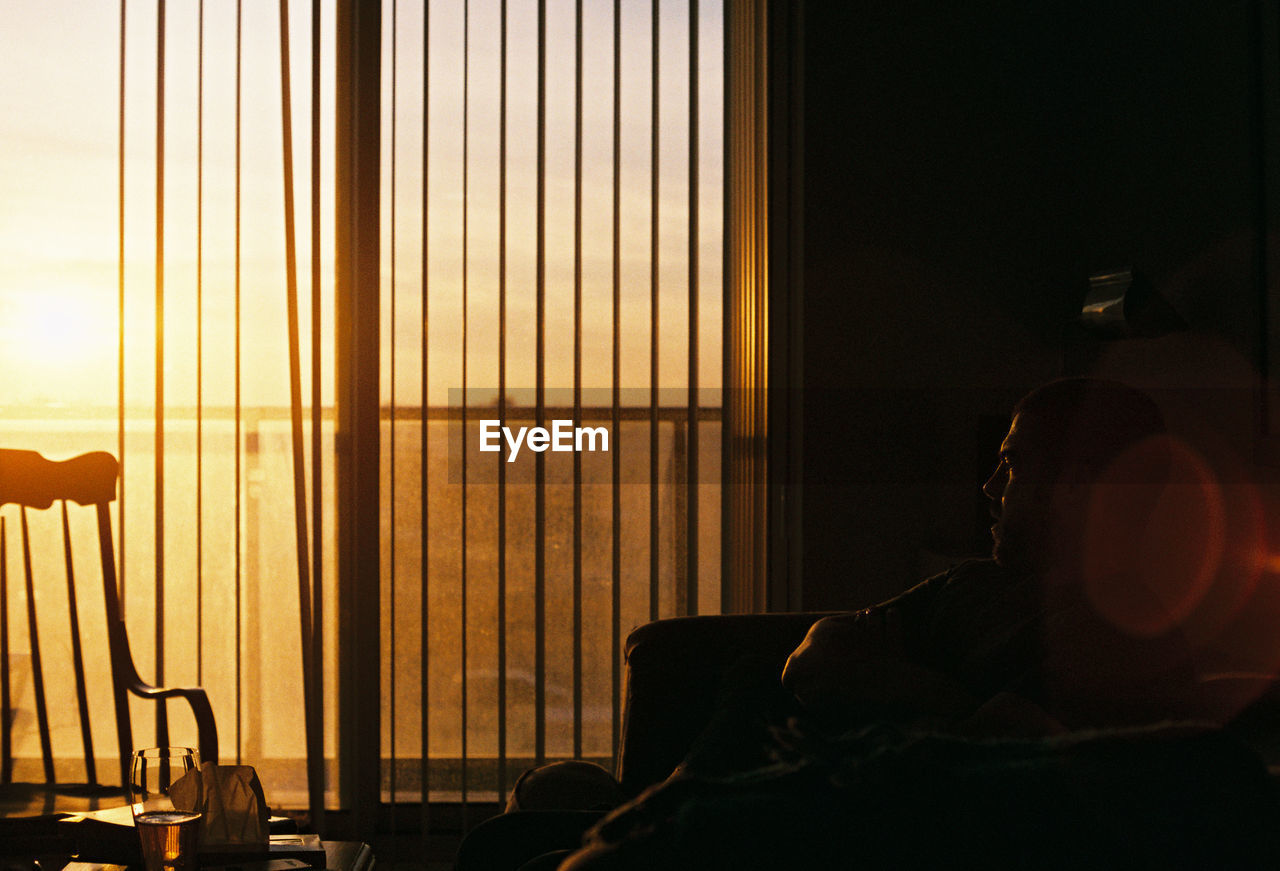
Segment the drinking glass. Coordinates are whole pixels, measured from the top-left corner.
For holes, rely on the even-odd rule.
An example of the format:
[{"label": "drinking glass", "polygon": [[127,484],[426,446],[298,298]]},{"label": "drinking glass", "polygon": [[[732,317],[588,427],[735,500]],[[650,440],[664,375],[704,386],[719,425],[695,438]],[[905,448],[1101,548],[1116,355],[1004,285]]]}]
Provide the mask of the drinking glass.
[{"label": "drinking glass", "polygon": [[154,747],[135,751],[132,761],[130,790],[133,816],[140,838],[143,856],[147,871],[197,871],[197,834],[201,815],[202,789],[199,757],[194,749],[178,747]]}]

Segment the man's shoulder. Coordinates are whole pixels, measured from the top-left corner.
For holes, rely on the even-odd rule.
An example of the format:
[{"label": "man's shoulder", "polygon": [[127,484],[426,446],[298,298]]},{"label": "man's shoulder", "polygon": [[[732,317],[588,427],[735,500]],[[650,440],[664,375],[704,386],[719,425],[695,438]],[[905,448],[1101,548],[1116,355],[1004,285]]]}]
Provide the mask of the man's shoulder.
[{"label": "man's shoulder", "polygon": [[1003,588],[1011,583],[1015,576],[991,559],[968,559],[953,566],[916,584],[897,596],[880,604],[877,608],[931,608],[933,603],[951,598],[958,594],[975,593]]},{"label": "man's shoulder", "polygon": [[928,579],[923,583],[945,585],[990,584],[1002,584],[1014,582],[1024,578],[1023,574],[1000,566],[993,558],[975,558],[963,561]]},{"label": "man's shoulder", "polygon": [[979,596],[1017,586],[1025,577],[1000,566],[993,560],[976,558],[963,561],[946,570],[917,583],[903,592],[872,607],[840,614],[834,622],[838,623],[843,619],[854,619],[860,614],[885,612],[891,609],[902,613],[911,610],[930,610],[938,603],[952,600],[956,597],[971,594]]},{"label": "man's shoulder", "polygon": [[919,586],[928,590],[930,599],[942,607],[949,608],[954,605],[974,601],[987,602],[1006,601],[1011,595],[1018,601],[1033,593],[1037,586],[1027,573],[1002,567],[992,559],[971,559],[960,563],[924,582]]}]

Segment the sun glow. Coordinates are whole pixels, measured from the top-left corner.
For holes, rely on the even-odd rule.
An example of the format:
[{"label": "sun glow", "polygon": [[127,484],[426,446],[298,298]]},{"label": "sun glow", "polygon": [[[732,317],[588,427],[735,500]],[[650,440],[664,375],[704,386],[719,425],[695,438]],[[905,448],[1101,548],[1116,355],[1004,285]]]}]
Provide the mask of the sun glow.
[{"label": "sun glow", "polygon": [[48,306],[38,308],[28,314],[21,327],[23,334],[22,338],[33,353],[51,353],[61,359],[70,357],[91,358],[97,346],[106,346],[100,327],[84,309],[65,306]]},{"label": "sun glow", "polygon": [[[57,293],[9,294],[0,307],[0,345],[6,382],[10,385],[10,399],[83,400],[87,391],[97,391],[104,376],[113,379],[116,342],[116,318],[110,308],[94,302],[101,295],[83,290],[68,290]],[[37,396],[29,389],[37,389]]]}]

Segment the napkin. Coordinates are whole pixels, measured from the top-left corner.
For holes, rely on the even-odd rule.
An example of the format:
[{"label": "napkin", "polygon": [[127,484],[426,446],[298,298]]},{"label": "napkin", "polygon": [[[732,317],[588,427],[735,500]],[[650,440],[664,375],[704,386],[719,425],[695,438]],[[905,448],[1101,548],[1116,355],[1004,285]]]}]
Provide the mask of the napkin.
[{"label": "napkin", "polygon": [[266,849],[268,844],[268,809],[261,785],[252,766],[242,765],[222,765],[206,762],[201,767],[200,777],[183,778],[173,784],[171,792],[176,807],[201,811],[199,841],[201,849],[235,846]]}]

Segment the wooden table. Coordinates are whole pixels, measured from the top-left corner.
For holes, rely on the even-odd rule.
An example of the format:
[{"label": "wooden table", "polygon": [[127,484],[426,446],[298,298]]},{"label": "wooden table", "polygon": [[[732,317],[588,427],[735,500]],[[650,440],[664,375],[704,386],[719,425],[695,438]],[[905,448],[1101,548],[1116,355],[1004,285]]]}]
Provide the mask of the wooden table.
[{"label": "wooden table", "polygon": [[[23,820],[8,819],[0,843],[0,871],[15,869],[30,871],[33,859],[38,859],[43,870],[68,868],[72,871],[96,871],[124,869],[133,865],[105,863],[134,861],[137,857],[136,837],[131,827],[104,825],[95,820],[87,821],[63,813],[30,818]],[[375,857],[368,845],[360,842],[340,841],[322,841],[326,871],[372,871]],[[246,871],[271,871],[265,861],[247,861],[243,855],[218,863],[231,871],[233,861]],[[285,853],[273,858],[281,858],[289,854]]]},{"label": "wooden table", "polygon": [[[358,842],[323,841],[326,855],[326,871],[372,871],[374,864],[374,857],[368,845]],[[132,866],[78,861],[73,859],[60,865],[61,871],[128,871],[138,866]],[[247,871],[265,871],[269,866],[265,863],[246,863],[236,866],[215,866],[229,869],[238,868]],[[50,865],[42,863],[42,867],[48,869]]]}]

